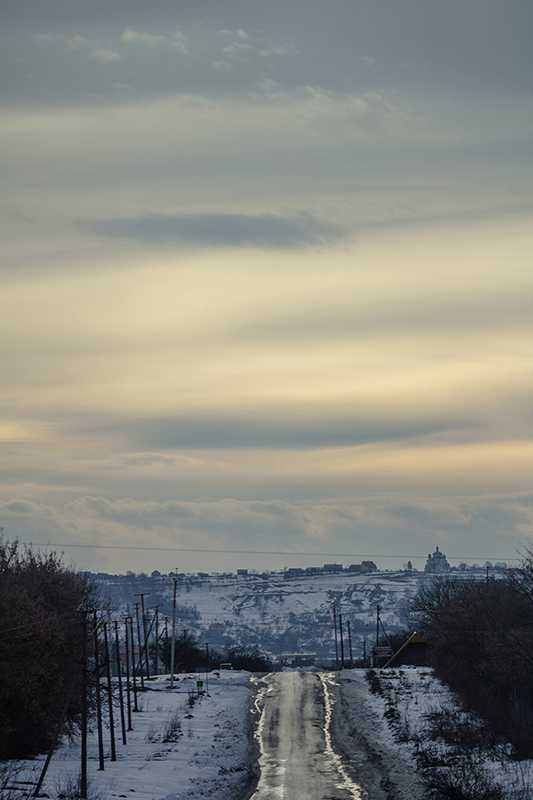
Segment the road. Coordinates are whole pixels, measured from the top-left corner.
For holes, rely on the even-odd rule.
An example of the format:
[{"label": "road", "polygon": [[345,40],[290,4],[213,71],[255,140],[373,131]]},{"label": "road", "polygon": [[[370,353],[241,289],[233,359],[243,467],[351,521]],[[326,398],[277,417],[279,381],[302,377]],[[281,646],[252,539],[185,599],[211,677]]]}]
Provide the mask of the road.
[{"label": "road", "polygon": [[340,758],[332,749],[330,728],[332,701],[328,686],[328,674],[320,673],[293,672],[268,674],[263,680],[265,687],[257,695],[257,705],[261,712],[257,735],[261,755],[259,761],[261,773],[258,786],[251,800],[361,800],[362,795],[359,786],[352,781],[344,768]]}]

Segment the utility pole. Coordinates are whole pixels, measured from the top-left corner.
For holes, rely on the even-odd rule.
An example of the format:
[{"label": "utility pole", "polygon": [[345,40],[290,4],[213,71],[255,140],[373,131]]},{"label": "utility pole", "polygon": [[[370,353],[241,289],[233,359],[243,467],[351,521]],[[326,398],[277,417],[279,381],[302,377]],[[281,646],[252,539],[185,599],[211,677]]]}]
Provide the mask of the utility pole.
[{"label": "utility pole", "polygon": [[336,608],[337,607],[333,606],[334,626],[335,645],[336,667],[337,671],[339,668],[338,645],[337,630],[337,625]]},{"label": "utility pole", "polygon": [[155,676],[159,676],[159,652],[160,648],[159,639],[159,608],[164,604],[157,604],[154,606],[155,612],[155,644],[154,667],[154,672]]},{"label": "utility pole", "polygon": [[122,679],[122,671],[119,646],[118,621],[114,621],[115,635],[116,657],[117,672],[118,676],[119,696],[121,723],[122,740],[124,745],[127,745],[125,718]]},{"label": "utility pole", "polygon": [[134,638],[133,617],[129,617],[130,627],[130,642],[132,654],[132,661],[131,659],[132,667],[133,682],[134,704],[133,712],[138,712],[141,710],[138,708],[137,695],[137,686],[135,668],[135,651]]},{"label": "utility pole", "polygon": [[[170,688],[173,689],[174,687],[174,677],[175,655],[175,639],[176,617],[176,605],[177,583],[177,574],[174,576],[173,599],[172,626],[171,641],[171,663],[170,667],[171,671],[171,675]],[[177,567],[175,572],[177,573]]]},{"label": "utility pole", "polygon": [[155,675],[158,676],[159,674],[159,611],[159,605],[156,605],[155,610],[155,650],[154,659]]},{"label": "utility pole", "polygon": [[82,676],[81,699],[81,758],[80,781],[80,794],[81,798],[87,798],[87,687],[87,620],[88,610],[84,609],[81,611],[82,617],[82,661],[81,666]]},{"label": "utility pole", "polygon": [[170,651],[169,644],[168,625],[169,621],[168,617],[165,617],[164,638],[165,644],[163,650],[164,654],[163,663],[164,672],[168,673],[170,669]]},{"label": "utility pole", "polygon": [[139,653],[138,656],[138,662],[137,664],[141,682],[141,689],[144,690],[144,680],[142,668],[142,657],[143,649],[141,641],[140,623],[139,616],[139,603],[135,603],[136,621],[138,644]]},{"label": "utility pole", "polygon": [[125,628],[126,674],[126,690],[127,704],[128,726],[127,730],[130,731],[134,728],[132,726],[131,694],[130,671],[130,654],[129,631],[128,629],[130,617],[124,617]]},{"label": "utility pole", "polygon": [[104,761],[103,738],[101,703],[100,686],[100,675],[99,648],[97,624],[97,612],[94,610],[93,625],[93,631],[94,645],[95,687],[97,714],[98,747],[99,757],[99,771],[104,771]]},{"label": "utility pole", "polygon": [[[377,612],[376,635],[376,649],[379,645],[379,637],[380,615],[380,607],[378,604],[377,608]],[[378,665],[378,659],[377,655],[375,655],[374,660],[374,666],[377,667]]]},{"label": "utility pole", "polygon": [[342,618],[342,614],[339,614],[339,628],[340,634],[341,656],[341,669],[344,669],[344,652],[343,633]]},{"label": "utility pole", "polygon": [[107,687],[108,705],[109,723],[111,747],[111,760],[112,762],[116,761],[115,732],[114,727],[113,700],[112,692],[111,675],[110,652],[109,648],[107,624],[105,621],[103,624],[106,668]]},{"label": "utility pole", "polygon": [[353,668],[353,659],[352,644],[351,633],[350,622],[349,619],[347,623],[348,637],[349,643],[350,663],[350,667]]},{"label": "utility pole", "polygon": [[149,596],[150,593],[138,593],[133,596],[141,596],[142,615],[143,627],[144,641],[144,645],[146,657],[146,677],[150,679],[149,663],[148,642],[148,638],[146,626],[146,615],[144,599],[145,596]]}]

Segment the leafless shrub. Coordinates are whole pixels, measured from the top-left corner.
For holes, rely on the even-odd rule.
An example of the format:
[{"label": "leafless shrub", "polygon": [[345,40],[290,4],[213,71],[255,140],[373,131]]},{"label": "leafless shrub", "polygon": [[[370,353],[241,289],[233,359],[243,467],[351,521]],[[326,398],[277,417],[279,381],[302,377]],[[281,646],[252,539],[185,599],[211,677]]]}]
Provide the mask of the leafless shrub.
[{"label": "leafless shrub", "polygon": [[27,776],[22,776],[26,770],[23,762],[11,761],[0,762],[0,797],[4,800],[20,800],[29,797],[34,788],[34,784],[28,780],[24,781],[20,779]]},{"label": "leafless shrub", "polygon": [[383,695],[383,690],[380,679],[374,669],[368,669],[365,674],[366,679],[370,686],[370,691],[375,694]]},{"label": "leafless shrub", "polygon": [[503,787],[493,782],[481,765],[473,763],[469,760],[462,760],[451,768],[447,767],[435,769],[425,775],[429,792],[428,797],[432,800],[506,800],[506,793]]},{"label": "leafless shrub", "polygon": [[149,729],[144,738],[145,742],[152,743],[158,742],[160,738],[160,735],[157,729],[154,725],[150,725]]},{"label": "leafless shrub", "polygon": [[[81,787],[81,780],[80,776],[75,776],[67,774],[59,777],[56,786],[56,792],[58,800],[82,800]],[[87,800],[108,800],[108,792],[97,788],[89,778],[87,784],[87,792],[86,796]]]},{"label": "leafless shrub", "polygon": [[176,742],[181,734],[181,718],[177,712],[168,718],[163,737],[163,743]]}]

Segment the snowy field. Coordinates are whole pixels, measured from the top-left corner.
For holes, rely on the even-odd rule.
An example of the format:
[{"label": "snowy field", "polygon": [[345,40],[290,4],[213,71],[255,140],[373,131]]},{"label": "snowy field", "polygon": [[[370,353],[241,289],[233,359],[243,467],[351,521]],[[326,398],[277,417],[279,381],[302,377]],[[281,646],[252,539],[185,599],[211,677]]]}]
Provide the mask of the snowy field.
[{"label": "snowy field", "polygon": [[[90,733],[88,751],[88,772],[89,796],[97,800],[110,800],[115,797],[133,800],[193,800],[209,797],[225,800],[239,800],[251,779],[250,766],[254,762],[253,739],[248,735],[247,722],[251,691],[249,673],[237,671],[209,672],[209,694],[189,702],[189,696],[197,695],[197,679],[205,679],[205,674],[180,675],[173,691],[169,691],[167,677],[160,677],[145,683],[147,690],[139,696],[142,712],[132,714],[134,730],[127,733],[127,745],[122,744],[120,725],[116,725],[117,762],[110,762],[109,729],[104,729],[105,755],[105,771],[99,771],[97,739],[94,731]],[[63,795],[68,798],[68,787],[78,780],[80,765],[80,743],[76,741],[65,743],[53,756],[41,793],[56,800]],[[36,781],[44,761],[44,756],[35,761],[25,763],[26,770],[16,776],[18,781]]]},{"label": "snowy field", "polygon": [[[401,800],[421,800],[427,796],[428,786],[462,785],[479,793],[465,796],[503,800],[531,800],[533,796],[533,761],[512,761],[510,747],[487,736],[482,721],[463,711],[451,692],[436,679],[429,668],[378,670],[369,683],[363,670],[345,670],[329,677],[339,685],[333,714],[343,711],[344,745],[340,748],[347,756],[355,744],[362,744],[368,762]],[[131,800],[198,800],[209,797],[218,800],[239,800],[246,797],[256,775],[257,754],[248,716],[254,684],[247,672],[223,671],[209,673],[208,695],[197,698],[197,679],[205,679],[205,675],[180,675],[172,692],[165,676],[146,681],[147,690],[139,695],[142,711],[133,715],[133,731],[127,732],[127,745],[121,744],[120,725],[116,725],[117,762],[110,762],[109,730],[105,728],[105,770],[100,772],[95,731],[90,733],[88,766],[89,796],[93,800],[124,798]],[[53,800],[69,800],[69,785],[74,785],[79,774],[80,744],[75,741],[64,743],[54,755],[41,794]],[[2,800],[15,800],[30,796],[33,786],[23,781],[37,781],[45,756],[22,764],[23,770],[12,776],[10,785],[18,787],[17,792],[1,791]],[[363,763],[355,757],[353,769],[365,768]]]},{"label": "snowy field", "polygon": [[[341,673],[342,695],[355,726],[359,725],[367,742],[378,760],[382,760],[384,769],[393,784],[400,789],[400,796],[413,800],[426,795],[420,777],[429,785],[441,788],[448,784],[452,787],[461,786],[473,793],[464,796],[508,800],[531,800],[533,796],[533,761],[514,761],[511,757],[512,747],[491,737],[482,721],[474,715],[463,711],[455,696],[437,679],[430,668],[405,668],[401,669],[377,670],[369,685],[364,670],[347,670]],[[438,795],[448,797],[461,795]]]}]

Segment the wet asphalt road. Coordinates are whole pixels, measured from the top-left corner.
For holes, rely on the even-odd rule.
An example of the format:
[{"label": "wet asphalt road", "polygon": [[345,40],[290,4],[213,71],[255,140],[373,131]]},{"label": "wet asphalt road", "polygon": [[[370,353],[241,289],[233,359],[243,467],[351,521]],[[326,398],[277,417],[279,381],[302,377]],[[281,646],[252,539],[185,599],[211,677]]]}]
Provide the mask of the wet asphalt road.
[{"label": "wet asphalt road", "polygon": [[331,701],[327,683],[333,679],[327,674],[295,672],[269,674],[263,681],[266,685],[258,697],[258,706],[263,706],[257,734],[261,754],[260,761],[261,776],[252,800],[360,800],[361,794],[358,787],[347,775],[340,759],[332,749],[329,728],[331,716]]}]

